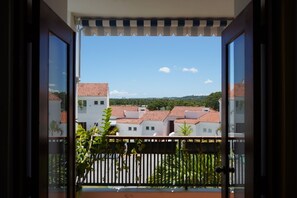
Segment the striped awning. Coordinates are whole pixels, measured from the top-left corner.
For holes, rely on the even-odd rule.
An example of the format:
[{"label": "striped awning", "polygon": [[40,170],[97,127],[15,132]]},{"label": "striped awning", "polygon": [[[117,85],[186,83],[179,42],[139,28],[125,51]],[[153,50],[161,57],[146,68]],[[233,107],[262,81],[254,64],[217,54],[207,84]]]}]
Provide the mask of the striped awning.
[{"label": "striped awning", "polygon": [[80,18],[77,20],[77,24],[82,31],[83,35],[89,36],[93,35],[100,36],[220,36],[223,30],[233,19],[220,18],[222,19],[204,19],[194,18],[162,19],[158,18],[150,19],[121,19],[91,18]]}]

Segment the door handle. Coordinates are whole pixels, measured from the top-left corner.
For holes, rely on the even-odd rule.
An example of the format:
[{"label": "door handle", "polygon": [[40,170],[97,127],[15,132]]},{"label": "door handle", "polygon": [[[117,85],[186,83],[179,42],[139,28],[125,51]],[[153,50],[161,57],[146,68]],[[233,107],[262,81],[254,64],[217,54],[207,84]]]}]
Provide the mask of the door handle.
[{"label": "door handle", "polygon": [[226,173],[226,169],[225,166],[221,166],[223,167],[216,167],[215,170],[216,173]]},{"label": "door handle", "polygon": [[222,173],[226,174],[227,172],[232,173],[236,172],[235,171],[235,169],[233,166],[232,168],[228,168],[228,171],[227,168],[224,166],[220,167],[216,167],[215,170],[216,173]]}]

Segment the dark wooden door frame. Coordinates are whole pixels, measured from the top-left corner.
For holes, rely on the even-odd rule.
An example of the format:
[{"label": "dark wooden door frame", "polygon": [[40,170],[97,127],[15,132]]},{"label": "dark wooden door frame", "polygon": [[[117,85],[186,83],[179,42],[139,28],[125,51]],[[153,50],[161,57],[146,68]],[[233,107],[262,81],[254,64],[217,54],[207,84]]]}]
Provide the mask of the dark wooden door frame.
[{"label": "dark wooden door frame", "polygon": [[[235,40],[240,34],[245,34],[245,113],[245,153],[246,157],[245,172],[245,197],[248,198],[258,197],[261,191],[261,167],[261,140],[260,142],[261,134],[261,87],[260,70],[261,72],[260,55],[260,39],[259,41],[260,34],[258,26],[260,22],[260,5],[251,2],[232,22],[222,33],[222,112],[222,132],[223,146],[222,150],[223,154],[223,164],[227,170],[229,165],[228,160],[228,153],[229,147],[227,143],[228,142],[227,129],[228,117],[227,113],[228,109],[228,105],[227,101],[228,95],[228,61],[227,57],[228,53],[228,44]],[[228,180],[229,182],[228,174],[224,174],[222,182],[222,198],[229,198],[228,187]]]},{"label": "dark wooden door frame", "polygon": [[75,35],[72,29],[61,19],[42,1],[35,1],[33,5],[33,49],[32,54],[33,58],[32,83],[32,153],[32,179],[33,197],[48,197],[48,82],[49,72],[48,68],[49,48],[49,32],[53,33],[68,45],[68,56],[67,54],[68,68],[68,104],[69,116],[67,117],[68,129],[68,160],[69,164],[68,181],[68,193],[69,197],[74,197],[75,189],[75,149],[74,144],[75,110],[75,80],[74,53]]},{"label": "dark wooden door frame", "polygon": [[267,161],[265,165],[266,171],[266,177],[264,181],[266,185],[266,196],[270,198],[288,197],[292,197],[296,196],[297,182],[297,129],[296,125],[297,99],[297,28],[297,1],[291,0],[267,1],[265,5],[265,18],[266,24],[265,39],[267,43],[266,58],[267,66],[266,70],[267,80],[266,98],[267,105],[266,109],[267,119],[266,125],[267,131],[266,136],[266,145],[267,155],[265,156]]}]

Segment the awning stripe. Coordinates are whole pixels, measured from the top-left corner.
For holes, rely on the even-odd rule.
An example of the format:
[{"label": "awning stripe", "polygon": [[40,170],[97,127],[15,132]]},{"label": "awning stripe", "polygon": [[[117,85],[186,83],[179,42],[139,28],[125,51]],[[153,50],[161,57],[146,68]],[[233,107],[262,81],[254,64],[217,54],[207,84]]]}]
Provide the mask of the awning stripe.
[{"label": "awning stripe", "polygon": [[101,18],[81,18],[77,20],[77,24],[82,30],[83,35],[90,36],[88,35],[107,36],[160,36],[158,35],[167,36],[173,36],[171,35],[180,36],[220,36],[223,30],[233,19],[227,18],[213,19],[185,18],[167,19],[169,18],[159,19],[161,18],[145,19],[124,19],[116,18],[111,19]]}]

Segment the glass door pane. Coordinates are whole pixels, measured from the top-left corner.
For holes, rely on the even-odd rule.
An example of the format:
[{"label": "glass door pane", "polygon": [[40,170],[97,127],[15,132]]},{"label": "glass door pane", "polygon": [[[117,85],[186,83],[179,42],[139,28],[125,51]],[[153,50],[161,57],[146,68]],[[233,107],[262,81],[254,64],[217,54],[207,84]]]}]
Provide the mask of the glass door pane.
[{"label": "glass door pane", "polygon": [[68,60],[67,44],[62,40],[53,34],[49,32],[49,60],[48,64],[49,70],[49,83],[48,87],[49,91],[48,104],[48,121],[49,125],[48,134],[49,145],[48,162],[48,185],[49,197],[67,197],[68,159],[68,137],[67,139],[68,133],[68,91],[67,76]]},{"label": "glass door pane", "polygon": [[245,154],[244,150],[245,138],[245,46],[244,44],[246,35],[242,34],[238,37],[228,45],[228,97],[227,134],[229,146],[229,154],[228,156],[230,173],[229,178],[229,191],[231,196],[234,192],[234,197],[239,198],[244,198],[245,170]]}]

